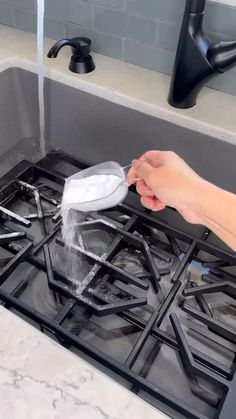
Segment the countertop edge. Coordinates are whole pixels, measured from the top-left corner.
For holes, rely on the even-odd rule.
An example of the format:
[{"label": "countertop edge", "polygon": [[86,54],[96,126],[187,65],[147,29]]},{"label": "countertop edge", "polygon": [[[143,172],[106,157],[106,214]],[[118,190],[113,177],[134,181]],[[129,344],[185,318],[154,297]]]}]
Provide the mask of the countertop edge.
[{"label": "countertop edge", "polygon": [[[45,76],[59,82],[80,90],[100,97],[115,103],[132,109],[202,133],[236,145],[236,122],[233,111],[236,107],[236,97],[205,87],[202,91],[197,104],[193,109],[181,110],[173,108],[167,103],[167,99],[170,80],[168,76],[118,60],[98,54],[93,54],[96,65],[96,71],[85,75],[75,74],[69,71],[68,66],[71,54],[70,49],[64,49],[56,60],[46,58],[47,52],[54,41],[45,38],[44,43],[45,58],[44,62]],[[35,35],[16,29],[0,25],[0,72],[8,68],[18,66],[26,70],[37,73],[36,40]],[[6,50],[6,38],[9,42]]]},{"label": "countertop edge", "polygon": [[[76,89],[99,97],[114,103],[128,108],[154,117],[159,118],[182,127],[225,141],[232,144],[236,144],[236,133],[230,131],[213,125],[209,123],[192,118],[189,116],[182,114],[180,110],[169,110],[138,99],[123,93],[91,83],[80,78],[76,80],[72,78],[66,73],[62,73],[56,70],[49,70],[45,67],[45,76],[55,81]],[[36,64],[30,61],[22,59],[16,56],[12,56],[3,60],[0,59],[0,72],[11,68],[18,67],[37,74],[37,68]],[[210,90],[212,89],[204,88]]]}]

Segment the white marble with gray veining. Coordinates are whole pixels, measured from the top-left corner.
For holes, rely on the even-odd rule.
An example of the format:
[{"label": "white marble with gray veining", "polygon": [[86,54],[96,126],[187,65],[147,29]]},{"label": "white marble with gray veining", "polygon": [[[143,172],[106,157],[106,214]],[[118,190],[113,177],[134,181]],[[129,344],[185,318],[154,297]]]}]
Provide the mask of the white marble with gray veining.
[{"label": "white marble with gray veining", "polygon": [[0,306],[0,417],[6,419],[136,419],[167,419],[167,416],[157,410],[79,358],[21,319],[4,308]]}]

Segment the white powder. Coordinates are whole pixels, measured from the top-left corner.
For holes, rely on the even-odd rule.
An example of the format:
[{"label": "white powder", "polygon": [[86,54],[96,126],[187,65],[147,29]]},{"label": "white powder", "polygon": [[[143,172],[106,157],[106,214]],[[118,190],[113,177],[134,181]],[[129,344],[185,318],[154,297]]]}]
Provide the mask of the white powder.
[{"label": "white powder", "polygon": [[120,176],[99,174],[81,178],[69,178],[65,185],[62,201],[61,210],[63,225],[62,234],[65,245],[65,250],[67,253],[68,267],[68,275],[73,282],[79,280],[80,282],[83,278],[83,273],[84,269],[82,256],[78,253],[73,252],[73,246],[78,246],[83,247],[83,241],[82,234],[80,233],[78,224],[85,220],[85,213],[99,210],[109,208],[118,204],[125,198],[128,190],[128,185]]},{"label": "white powder", "polygon": [[86,275],[84,271],[83,257],[79,252],[75,251],[75,247],[84,247],[83,241],[82,234],[80,230],[79,224],[85,221],[85,214],[81,212],[72,209],[67,211],[63,213],[63,218],[62,237],[65,244],[64,250],[66,255],[66,265],[65,267],[67,275],[71,282],[76,283],[79,287],[79,283],[83,280]]},{"label": "white powder", "polygon": [[[124,181],[119,176],[111,175],[93,175],[88,177],[77,179],[73,179],[69,180],[65,187],[62,203],[62,210],[68,208],[72,208],[72,207],[85,212],[90,211],[96,211],[100,209],[108,208],[118,203],[123,198],[124,192],[127,188]],[[102,203],[98,201],[103,200]]]}]

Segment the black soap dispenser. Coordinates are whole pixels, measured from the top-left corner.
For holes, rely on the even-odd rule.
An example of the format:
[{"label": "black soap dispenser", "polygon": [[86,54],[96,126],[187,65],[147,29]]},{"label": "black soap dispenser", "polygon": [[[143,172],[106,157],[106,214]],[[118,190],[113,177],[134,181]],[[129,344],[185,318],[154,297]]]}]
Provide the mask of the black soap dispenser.
[{"label": "black soap dispenser", "polygon": [[95,69],[95,65],[92,56],[90,55],[91,49],[91,39],[84,37],[78,37],[70,39],[64,39],[60,40],[54,44],[48,53],[48,58],[56,58],[61,48],[65,46],[71,46],[72,52],[73,54],[70,61],[69,68],[72,72],[82,74],[90,73]]}]

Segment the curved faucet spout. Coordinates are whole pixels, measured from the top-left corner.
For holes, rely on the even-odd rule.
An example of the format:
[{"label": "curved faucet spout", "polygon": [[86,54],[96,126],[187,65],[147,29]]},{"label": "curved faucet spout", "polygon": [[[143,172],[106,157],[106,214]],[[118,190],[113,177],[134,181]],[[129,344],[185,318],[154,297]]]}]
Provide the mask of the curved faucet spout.
[{"label": "curved faucet spout", "polygon": [[221,42],[209,48],[207,55],[207,57],[213,67],[218,71],[223,73],[224,72],[232,68],[236,65],[236,41],[231,41],[233,42]]}]

